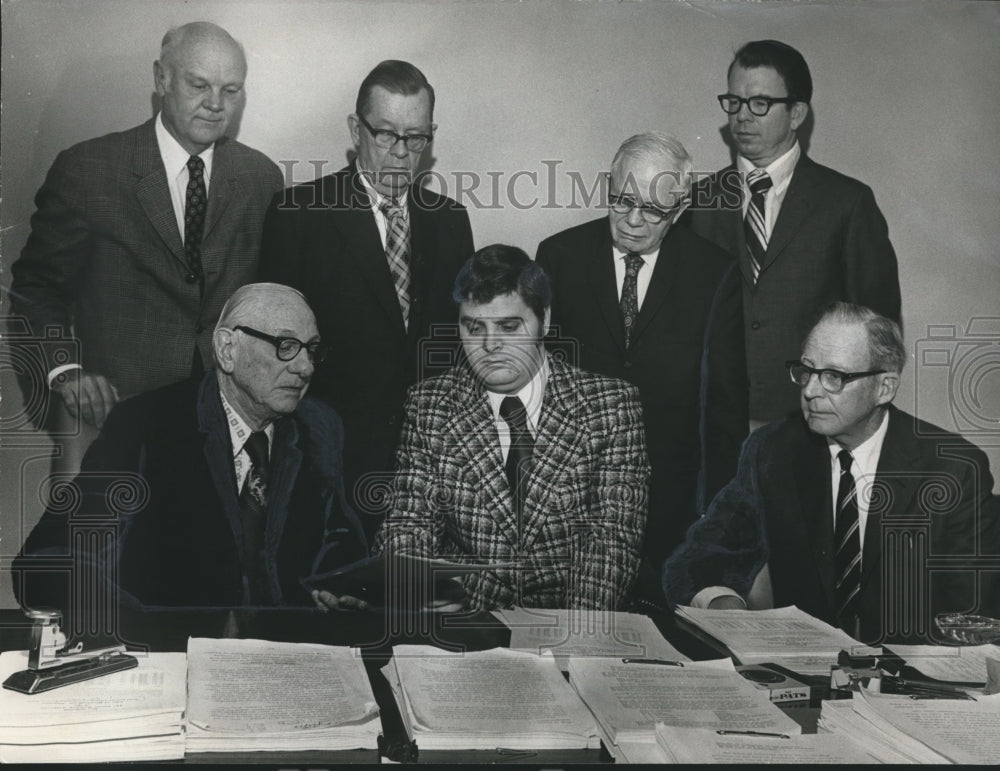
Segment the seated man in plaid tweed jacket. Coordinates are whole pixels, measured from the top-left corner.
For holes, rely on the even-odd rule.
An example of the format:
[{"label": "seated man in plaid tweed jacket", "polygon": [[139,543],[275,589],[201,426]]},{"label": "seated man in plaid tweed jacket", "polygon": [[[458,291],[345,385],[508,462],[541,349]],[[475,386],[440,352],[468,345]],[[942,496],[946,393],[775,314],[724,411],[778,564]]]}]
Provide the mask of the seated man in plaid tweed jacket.
[{"label": "seated man in plaid tweed jacket", "polygon": [[616,609],[623,606],[636,577],[646,516],[649,471],[638,391],[623,381],[583,372],[545,353],[543,339],[547,332],[552,291],[547,274],[520,249],[497,244],[480,250],[460,269],[453,295],[458,307],[462,357],[450,371],[410,389],[393,485],[392,508],[376,540],[375,551],[498,565],[462,578],[469,606],[476,608],[523,607]]}]

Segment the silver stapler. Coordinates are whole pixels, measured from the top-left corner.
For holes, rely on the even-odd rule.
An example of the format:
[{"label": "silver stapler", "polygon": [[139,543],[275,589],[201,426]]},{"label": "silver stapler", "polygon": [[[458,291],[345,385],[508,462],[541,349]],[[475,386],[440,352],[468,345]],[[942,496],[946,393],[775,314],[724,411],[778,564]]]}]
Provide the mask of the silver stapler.
[{"label": "silver stapler", "polygon": [[60,610],[43,608],[25,610],[33,622],[28,668],[14,673],[3,682],[4,688],[27,694],[34,694],[112,673],[133,668],[139,664],[135,656],[127,655],[123,643],[85,650],[82,641],[70,647],[60,627],[62,616]]}]

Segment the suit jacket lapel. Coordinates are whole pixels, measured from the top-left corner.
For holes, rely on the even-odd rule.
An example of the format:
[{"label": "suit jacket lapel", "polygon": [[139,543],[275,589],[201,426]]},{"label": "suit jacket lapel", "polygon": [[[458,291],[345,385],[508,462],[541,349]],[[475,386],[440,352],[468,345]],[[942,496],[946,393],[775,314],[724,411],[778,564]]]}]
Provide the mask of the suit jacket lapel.
[{"label": "suit jacket lapel", "polygon": [[609,335],[621,351],[625,351],[624,326],[619,305],[611,236],[606,227],[600,247],[589,254],[587,268],[594,298],[607,326]]},{"label": "suit jacket lapel", "polygon": [[[727,243],[724,248],[732,254],[737,256],[738,263],[745,282],[750,286],[754,286],[753,272],[747,247],[743,219],[742,206],[741,206],[734,209],[726,209],[720,212],[723,225],[720,229]],[[743,185],[740,173],[735,165],[731,165],[719,172],[711,200],[713,205],[721,206],[727,190],[739,191],[742,205]]]},{"label": "suit jacket lapel", "polygon": [[789,243],[813,207],[816,198],[815,183],[812,173],[812,162],[803,154],[797,164],[773,229],[763,261],[762,270],[766,269],[778,256]]},{"label": "suit jacket lapel", "polygon": [[156,138],[154,124],[152,120],[145,124],[133,151],[132,168],[137,178],[136,195],[147,217],[166,247],[177,260],[186,265],[183,244],[176,220],[165,171]]},{"label": "suit jacket lapel", "polygon": [[219,221],[233,197],[235,182],[233,161],[227,145],[228,140],[224,139],[216,143],[210,181],[209,200],[203,234],[203,242],[209,238],[214,227]]},{"label": "suit jacket lapel", "polygon": [[830,607],[834,607],[834,565],[833,540],[834,528],[831,480],[832,470],[828,446],[824,438],[813,435],[803,424],[802,429],[806,436],[806,443],[796,462],[796,483],[798,487],[800,511],[806,522],[810,537],[810,548],[816,564],[820,582],[828,600]]},{"label": "suit jacket lapel", "polygon": [[665,301],[668,295],[674,291],[677,270],[676,259],[671,245],[674,240],[671,236],[672,228],[666,235],[660,247],[654,269],[637,320],[633,335],[633,342],[638,339]]}]

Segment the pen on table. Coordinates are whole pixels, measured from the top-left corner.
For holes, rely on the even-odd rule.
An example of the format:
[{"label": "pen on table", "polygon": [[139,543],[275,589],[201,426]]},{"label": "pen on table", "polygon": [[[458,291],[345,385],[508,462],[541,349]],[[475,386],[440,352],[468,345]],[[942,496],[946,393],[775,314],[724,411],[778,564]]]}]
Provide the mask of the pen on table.
[{"label": "pen on table", "polygon": [[671,666],[684,667],[684,663],[679,661],[662,660],[645,658],[623,658],[622,661],[625,664],[649,664]]},{"label": "pen on table", "polygon": [[974,696],[967,692],[954,687],[941,684],[931,683],[890,676],[886,681],[893,682],[907,689],[918,693],[953,696],[952,697],[969,700],[976,700]]},{"label": "pen on table", "polygon": [[763,732],[751,730],[735,730],[719,729],[715,731],[719,735],[741,735],[790,739],[791,737],[786,734],[770,732]]}]

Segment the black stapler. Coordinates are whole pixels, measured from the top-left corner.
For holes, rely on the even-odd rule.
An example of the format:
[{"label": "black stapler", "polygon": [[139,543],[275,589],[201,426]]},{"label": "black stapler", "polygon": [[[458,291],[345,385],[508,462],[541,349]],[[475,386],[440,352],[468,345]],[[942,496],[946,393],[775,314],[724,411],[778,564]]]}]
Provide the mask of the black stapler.
[{"label": "black stapler", "polygon": [[27,694],[34,694],[112,673],[133,668],[139,664],[135,656],[127,655],[123,644],[116,644],[84,650],[84,645],[81,641],[70,647],[60,627],[62,616],[60,610],[44,608],[26,609],[27,615],[33,622],[28,668],[14,673],[3,682],[4,688]]}]

